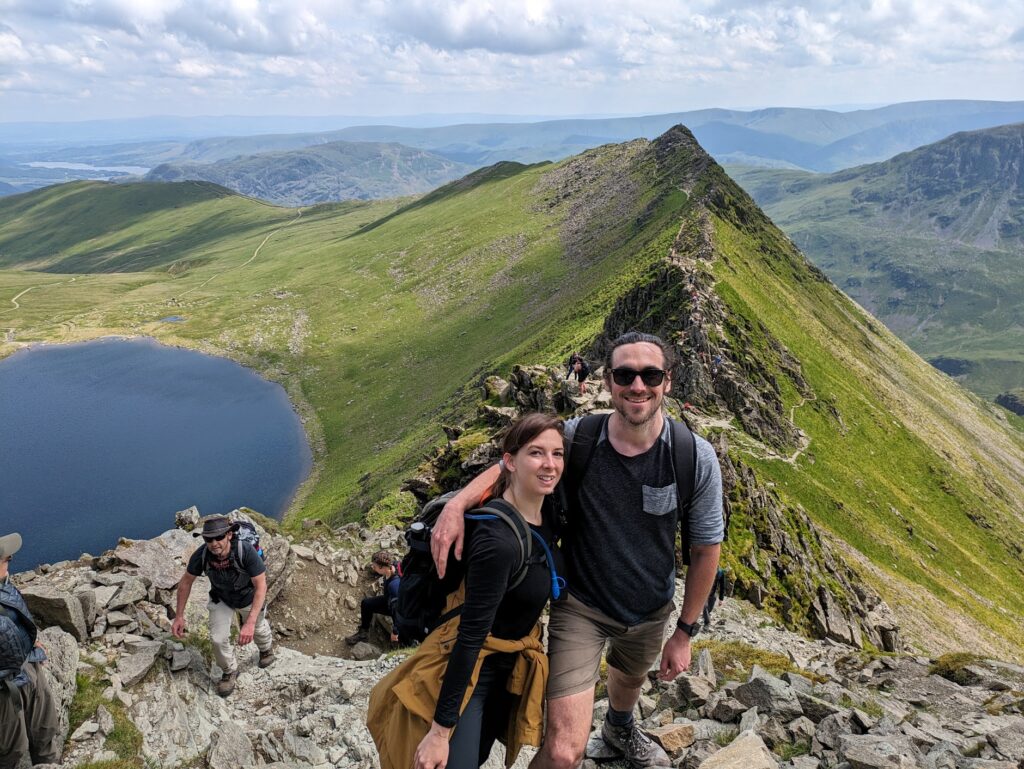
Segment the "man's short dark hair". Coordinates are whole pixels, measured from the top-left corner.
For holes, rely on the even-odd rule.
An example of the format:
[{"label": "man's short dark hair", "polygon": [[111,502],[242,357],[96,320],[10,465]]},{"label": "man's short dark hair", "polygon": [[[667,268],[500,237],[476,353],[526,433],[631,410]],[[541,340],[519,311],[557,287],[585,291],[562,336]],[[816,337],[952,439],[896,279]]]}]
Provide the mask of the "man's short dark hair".
[{"label": "man's short dark hair", "polygon": [[647,343],[657,346],[662,352],[664,361],[663,366],[665,370],[671,372],[676,362],[674,352],[671,346],[667,344],[658,336],[636,331],[628,331],[617,338],[611,343],[607,350],[604,363],[605,367],[605,376],[609,376],[612,366],[613,352],[619,347],[626,345],[640,343]]}]

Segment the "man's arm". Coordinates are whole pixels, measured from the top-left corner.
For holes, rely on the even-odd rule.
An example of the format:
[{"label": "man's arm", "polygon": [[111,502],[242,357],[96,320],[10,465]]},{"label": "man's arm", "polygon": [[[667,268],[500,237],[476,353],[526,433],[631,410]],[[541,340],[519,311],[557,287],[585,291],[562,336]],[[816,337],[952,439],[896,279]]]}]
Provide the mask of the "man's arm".
[{"label": "man's arm", "polygon": [[180,638],[184,637],[186,623],[185,618],[186,607],[192,587],[196,577],[186,571],[179,582],[177,591],[176,608],[175,618],[172,624],[172,634],[176,637]]},{"label": "man's arm", "polygon": [[435,525],[431,534],[431,551],[439,577],[444,578],[449,551],[454,545],[455,558],[461,561],[465,528],[464,516],[466,511],[473,508],[494,484],[500,473],[500,467],[496,464],[480,473],[454,497],[447,502]]},{"label": "man's arm", "polygon": [[[719,565],[721,544],[711,544],[709,545],[693,545],[690,549],[690,564],[687,571],[683,604],[679,619],[686,624],[693,624],[698,621],[712,589]],[[663,648],[659,678],[664,681],[674,680],[679,674],[689,668],[691,660],[691,637],[684,631],[677,627]]]},{"label": "man's arm", "polygon": [[239,632],[238,643],[242,646],[249,644],[253,639],[256,623],[263,607],[267,591],[266,572],[251,578],[255,592],[249,613],[246,620],[242,625]]}]

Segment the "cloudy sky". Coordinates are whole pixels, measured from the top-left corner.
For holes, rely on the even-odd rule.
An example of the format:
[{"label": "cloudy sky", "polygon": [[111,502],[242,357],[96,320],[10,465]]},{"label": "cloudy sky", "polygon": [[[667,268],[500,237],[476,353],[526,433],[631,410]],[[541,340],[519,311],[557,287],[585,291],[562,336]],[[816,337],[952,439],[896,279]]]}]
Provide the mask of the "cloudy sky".
[{"label": "cloudy sky", "polygon": [[474,112],[529,115],[658,113],[709,107],[864,105],[939,98],[1024,100],[1024,0],[816,0],[804,3],[701,0],[435,0],[209,0],[0,0],[0,121],[113,118],[159,114],[394,115]]}]

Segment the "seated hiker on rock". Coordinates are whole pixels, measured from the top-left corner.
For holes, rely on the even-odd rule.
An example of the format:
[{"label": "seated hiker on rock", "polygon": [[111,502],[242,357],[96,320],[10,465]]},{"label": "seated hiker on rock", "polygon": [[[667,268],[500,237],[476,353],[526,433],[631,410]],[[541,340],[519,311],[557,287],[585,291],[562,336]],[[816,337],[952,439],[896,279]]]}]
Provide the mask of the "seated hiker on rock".
[{"label": "seated hiker on rock", "polygon": [[261,556],[249,542],[234,539],[239,524],[232,523],[226,516],[211,516],[205,520],[201,534],[205,543],[194,551],[178,586],[176,613],[171,632],[178,638],[184,637],[186,625],[185,612],[193,583],[198,576],[205,575],[210,579],[209,604],[209,630],[216,662],[223,672],[217,687],[219,696],[227,696],[234,690],[237,676],[237,663],[230,637],[231,624],[237,614],[241,623],[238,639],[239,645],[244,646],[255,640],[259,653],[259,668],[267,667],[273,662],[272,631],[266,616],[265,598],[267,592],[266,567]]},{"label": "seated hiker on rock", "polygon": [[[486,506],[498,509],[507,519],[474,520],[468,523],[464,579],[448,601],[442,622],[406,661],[377,684],[371,694],[367,722],[379,750],[381,769],[474,769],[486,761],[496,738],[505,741],[508,756],[514,758],[523,744],[539,745],[543,726],[543,694],[547,672],[547,660],[540,641],[539,617],[549,598],[557,596],[562,562],[556,546],[557,526],[552,504],[546,503],[562,475],[564,460],[562,422],[553,415],[535,413],[524,416],[510,427],[503,440],[503,467],[494,485],[485,492]],[[528,559],[524,542],[532,543]]]},{"label": "seated hiker on rock", "polygon": [[[370,567],[383,581],[383,594],[363,598],[360,607],[360,625],[355,634],[348,636],[345,640],[350,646],[368,640],[370,625],[374,614],[381,614],[393,618],[392,610],[398,595],[400,580],[398,560],[388,551],[379,551],[371,557]],[[395,630],[391,634],[391,642],[398,642],[399,638]]]},{"label": "seated hiker on rock", "polygon": [[586,380],[589,375],[591,370],[588,364],[579,353],[575,352],[569,357],[566,379],[570,380],[575,376],[579,385],[579,390],[580,394],[586,394]]},{"label": "seated hiker on rock", "polygon": [[42,669],[47,654],[37,639],[37,628],[20,592],[9,578],[10,561],[23,544],[20,534],[14,533],[0,537],[0,769],[14,768],[28,755],[32,764],[59,764],[61,747],[57,741],[59,726],[55,703],[45,674]]}]

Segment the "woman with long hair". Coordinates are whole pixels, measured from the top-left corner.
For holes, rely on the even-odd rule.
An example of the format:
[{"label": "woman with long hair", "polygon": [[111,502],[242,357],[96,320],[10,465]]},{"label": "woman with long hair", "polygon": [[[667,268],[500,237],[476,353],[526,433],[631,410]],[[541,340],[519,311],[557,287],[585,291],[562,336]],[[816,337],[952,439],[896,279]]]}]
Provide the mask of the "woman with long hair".
[{"label": "woman with long hair", "polygon": [[[551,415],[531,412],[514,422],[503,438],[502,472],[489,494],[487,504],[519,517],[532,541],[532,555],[521,571],[522,549],[519,536],[511,526],[498,519],[470,521],[464,555],[465,577],[454,600],[464,597],[461,614],[435,630],[409,660],[378,683],[371,698],[369,721],[380,751],[382,769],[409,769],[406,752],[414,746],[412,769],[474,769],[486,761],[496,739],[503,738],[512,754],[520,744],[540,744],[539,714],[529,736],[512,736],[526,712],[541,714],[546,662],[540,643],[538,620],[557,583],[562,564],[556,545],[557,525],[552,505],[546,503],[560,479],[564,468],[564,442],[561,419]],[[382,702],[389,698],[398,707],[421,712],[390,721],[401,733],[378,731]],[[441,680],[430,722],[411,700],[423,697],[423,688],[435,686]],[[531,674],[522,674],[525,667],[541,658]],[[407,732],[418,730],[412,741]]]}]

